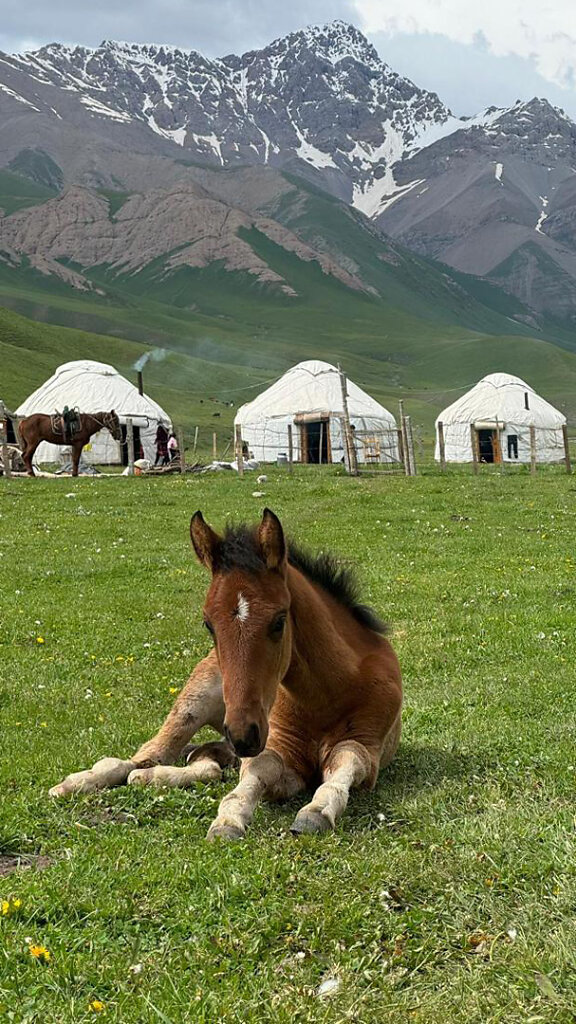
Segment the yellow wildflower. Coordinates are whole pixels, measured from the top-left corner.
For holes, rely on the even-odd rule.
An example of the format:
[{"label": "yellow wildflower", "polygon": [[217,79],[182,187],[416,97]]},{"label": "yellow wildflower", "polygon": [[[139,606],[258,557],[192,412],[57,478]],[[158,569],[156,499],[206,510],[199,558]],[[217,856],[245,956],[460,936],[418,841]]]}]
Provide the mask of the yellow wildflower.
[{"label": "yellow wildflower", "polygon": [[31,944],[29,947],[29,952],[31,956],[41,963],[47,964],[51,959],[51,953],[45,946],[41,945]]},{"label": "yellow wildflower", "polygon": [[92,999],[89,1005],[89,1008],[92,1012],[97,1013],[103,1012],[105,1008],[104,1002],[98,999]]},{"label": "yellow wildflower", "polygon": [[0,912],[2,916],[10,916],[18,911],[22,904],[21,899],[9,897],[11,898],[2,900],[0,904]]},{"label": "yellow wildflower", "polygon": [[36,642],[39,644],[43,644],[45,643],[45,639],[43,637],[39,636],[36,638]]},{"label": "yellow wildflower", "polygon": [[179,688],[174,686],[170,686],[169,689],[170,694],[175,694],[179,692]]}]

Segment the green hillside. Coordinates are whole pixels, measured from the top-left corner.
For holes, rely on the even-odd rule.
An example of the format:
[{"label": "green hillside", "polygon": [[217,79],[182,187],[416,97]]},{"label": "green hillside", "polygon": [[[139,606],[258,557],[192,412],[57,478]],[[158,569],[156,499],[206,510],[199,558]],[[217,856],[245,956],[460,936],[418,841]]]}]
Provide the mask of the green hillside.
[{"label": "green hillside", "polygon": [[[413,320],[413,334],[391,321],[388,331],[377,335],[373,324],[358,322],[356,335],[334,320],[330,337],[322,333],[305,338],[297,330],[281,334],[262,325],[258,333],[241,330],[238,324],[214,324],[204,334],[175,319],[182,332],[167,343],[167,357],[161,362],[149,362],[145,369],[145,389],[190,433],[194,426],[200,427],[200,448],[209,448],[213,430],[217,432],[220,451],[229,439],[235,408],[255,395],[270,381],[299,359],[315,356],[341,362],[350,376],[394,412],[400,397],[424,434],[430,435],[434,418],[440,409],[459,394],[454,388],[465,387],[493,369],[520,373],[576,423],[576,356],[551,344],[527,338],[482,336],[454,329],[441,330]],[[129,339],[35,322],[0,306],[0,397],[13,409],[63,361],[89,357],[114,364],[127,378],[137,381],[133,363],[148,347]],[[186,340],[184,327],[190,330]]]},{"label": "green hillside", "polygon": [[[390,243],[369,226],[363,217],[343,204],[298,181],[298,187],[270,202],[262,211],[293,230],[316,249],[338,259],[372,288],[375,293],[356,292],[322,271],[317,262],[304,262],[257,230],[240,229],[245,242],[298,293],[291,297],[245,273],[225,271],[218,262],[200,270],[185,266],[167,274],[165,259],[153,261],[135,274],[121,274],[109,267],[87,268],[72,266],[90,280],[95,290],[82,292],[33,269],[25,260],[16,267],[0,260],[0,393],[0,397],[13,408],[67,359],[90,357],[111,363],[134,380],[133,364],[147,346],[167,349],[167,359],[146,366],[145,388],[170,412],[175,422],[190,428],[198,425],[207,444],[215,427],[222,441],[229,437],[234,408],[256,395],[261,387],[298,361],[315,357],[341,363],[352,378],[394,412],[401,397],[417,423],[428,433],[439,410],[484,374],[502,369],[524,377],[576,422],[576,355],[562,348],[568,340],[551,334],[554,344],[510,319],[522,307],[490,286],[412,255]],[[4,172],[0,179],[0,204],[44,202],[48,187]],[[110,194],[110,217],[114,216],[126,194]]]}]

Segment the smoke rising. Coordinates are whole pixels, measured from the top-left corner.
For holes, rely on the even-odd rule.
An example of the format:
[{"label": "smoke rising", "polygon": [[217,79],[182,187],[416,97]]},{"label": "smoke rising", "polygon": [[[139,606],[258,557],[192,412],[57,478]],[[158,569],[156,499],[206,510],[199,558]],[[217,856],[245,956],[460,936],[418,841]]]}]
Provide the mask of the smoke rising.
[{"label": "smoke rising", "polygon": [[163,360],[167,354],[166,350],[162,348],[155,348],[143,354],[133,365],[133,369],[137,371],[142,371],[146,364],[150,361],[158,362]]}]

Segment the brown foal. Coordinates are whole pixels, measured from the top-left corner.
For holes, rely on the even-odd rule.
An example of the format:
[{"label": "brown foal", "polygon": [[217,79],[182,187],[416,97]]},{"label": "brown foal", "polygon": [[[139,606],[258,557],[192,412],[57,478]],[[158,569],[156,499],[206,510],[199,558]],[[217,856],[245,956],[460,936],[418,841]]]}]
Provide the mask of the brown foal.
[{"label": "brown foal", "polygon": [[242,838],[261,798],[281,800],[308,788],[316,788],[311,801],[299,811],[291,828],[294,833],[322,832],[333,827],[347,805],[350,788],[361,786],[374,787],[380,767],[392,760],[400,739],[402,691],[398,660],[375,614],[358,602],[352,578],[328,556],[313,557],[286,543],[279,519],[267,509],[257,529],[229,528],[223,537],[214,532],[198,511],[191,520],[191,539],[198,558],[212,573],[204,608],[204,623],[214,638],[215,648],[196,668],[157,735],[141,747],[131,760],[105,758],[89,770],[71,775],[49,792],[56,797],[125,783],[182,786],[219,777],[232,752],[227,744],[207,744],[194,750],[186,767],[175,766],[191,736],[208,724],[223,734],[241,759],[240,782],[222,801],[207,838]]}]

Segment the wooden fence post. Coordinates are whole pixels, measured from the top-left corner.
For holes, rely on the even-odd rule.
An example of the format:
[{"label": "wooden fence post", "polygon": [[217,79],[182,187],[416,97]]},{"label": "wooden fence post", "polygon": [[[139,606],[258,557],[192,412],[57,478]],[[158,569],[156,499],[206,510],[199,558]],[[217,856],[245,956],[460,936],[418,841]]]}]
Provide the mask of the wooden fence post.
[{"label": "wooden fence post", "polygon": [[530,428],[530,468],[531,474],[535,474],[537,467],[536,435],[535,425],[531,424],[529,430]]},{"label": "wooden fence post", "polygon": [[193,447],[193,454],[195,457],[196,453],[197,447],[198,442],[199,428],[197,425],[195,428]]},{"label": "wooden fence post", "polygon": [[445,442],[443,422],[439,420],[437,425],[438,433],[438,437],[440,460],[440,466],[441,472],[445,472],[446,468],[445,447]]},{"label": "wooden fence post", "polygon": [[410,460],[410,450],[406,424],[406,418],[404,414],[403,400],[399,400],[399,410],[401,429],[405,474],[408,476],[412,476]]},{"label": "wooden fence post", "polygon": [[185,445],[184,432],[180,427],[177,432],[178,445],[179,449],[180,457],[180,473],[183,474],[186,472],[186,466]]},{"label": "wooden fence post", "polygon": [[567,425],[563,423],[562,430],[564,447],[565,457],[566,472],[570,475],[572,471],[571,468],[571,462],[569,444]]},{"label": "wooden fence post", "polygon": [[321,420],[320,423],[319,449],[319,464],[322,464],[323,460],[323,450],[324,428],[324,421]]},{"label": "wooden fence post", "polygon": [[217,433],[213,431],[213,461],[217,461]]},{"label": "wooden fence post", "polygon": [[358,468],[357,455],[350,421],[347,396],[347,381],[344,373],[338,363],[338,369],[340,380],[343,410],[343,423],[345,438],[345,453],[347,453],[347,466],[349,474],[354,476],[358,476]]},{"label": "wooden fence post", "polygon": [[406,416],[406,431],[408,443],[410,462],[411,476],[417,476],[417,469],[415,460],[414,443],[411,419],[411,416]]},{"label": "wooden fence post", "polygon": [[6,423],[8,413],[2,401],[0,403],[0,441],[2,456],[3,471],[6,479],[10,479],[12,474],[11,469],[10,455],[8,449]]},{"label": "wooden fence post", "polygon": [[398,451],[399,457],[399,463],[403,466],[405,460],[404,455],[404,451],[403,436],[402,431],[399,427],[397,430]]},{"label": "wooden fence post", "polygon": [[237,467],[239,476],[243,476],[244,472],[244,466],[242,446],[242,436],[241,427],[238,423],[235,428],[235,442]]},{"label": "wooden fence post", "polygon": [[478,474],[478,463],[477,442],[477,438],[476,431],[473,424],[471,424],[470,427],[471,442],[472,454],[473,470],[474,474]]},{"label": "wooden fence post", "polygon": [[292,426],[290,423],[287,428],[288,432],[288,469],[291,474],[293,471],[293,441]]},{"label": "wooden fence post", "polygon": [[135,456],[134,441],[133,422],[131,417],[126,417],[126,433],[127,447],[128,469],[128,475],[130,476],[134,475],[134,460]]}]

